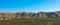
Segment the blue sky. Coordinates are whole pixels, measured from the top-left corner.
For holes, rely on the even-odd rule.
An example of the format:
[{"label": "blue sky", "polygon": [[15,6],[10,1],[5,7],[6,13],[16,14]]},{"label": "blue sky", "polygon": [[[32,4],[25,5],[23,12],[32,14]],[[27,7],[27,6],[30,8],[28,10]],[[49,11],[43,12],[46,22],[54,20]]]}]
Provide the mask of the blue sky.
[{"label": "blue sky", "polygon": [[0,12],[51,12],[56,11],[60,11],[60,0],[0,0]]}]

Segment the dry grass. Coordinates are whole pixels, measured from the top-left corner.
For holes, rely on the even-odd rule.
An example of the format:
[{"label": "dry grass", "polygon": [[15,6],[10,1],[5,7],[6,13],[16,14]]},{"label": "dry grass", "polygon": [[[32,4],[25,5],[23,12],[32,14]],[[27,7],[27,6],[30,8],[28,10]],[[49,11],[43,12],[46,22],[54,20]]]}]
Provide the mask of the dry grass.
[{"label": "dry grass", "polygon": [[9,20],[0,20],[0,25],[60,25],[60,18],[37,18],[35,19],[21,19]]}]

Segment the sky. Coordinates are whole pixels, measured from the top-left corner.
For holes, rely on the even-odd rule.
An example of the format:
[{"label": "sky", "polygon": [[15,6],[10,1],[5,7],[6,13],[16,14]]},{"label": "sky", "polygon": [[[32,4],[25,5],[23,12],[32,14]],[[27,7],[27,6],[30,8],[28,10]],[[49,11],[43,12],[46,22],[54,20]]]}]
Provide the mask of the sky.
[{"label": "sky", "polygon": [[60,11],[60,0],[0,0],[0,12],[51,12],[56,11]]}]

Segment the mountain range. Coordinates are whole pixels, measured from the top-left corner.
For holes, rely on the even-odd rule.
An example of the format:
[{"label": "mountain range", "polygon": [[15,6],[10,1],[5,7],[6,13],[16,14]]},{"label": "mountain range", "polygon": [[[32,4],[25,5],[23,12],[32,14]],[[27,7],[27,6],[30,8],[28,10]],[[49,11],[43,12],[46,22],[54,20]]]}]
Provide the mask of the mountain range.
[{"label": "mountain range", "polygon": [[0,20],[4,20],[15,19],[26,18],[60,18],[60,11],[55,11],[57,12],[44,12],[32,13],[34,12],[28,13],[24,12],[14,13],[0,13]]}]

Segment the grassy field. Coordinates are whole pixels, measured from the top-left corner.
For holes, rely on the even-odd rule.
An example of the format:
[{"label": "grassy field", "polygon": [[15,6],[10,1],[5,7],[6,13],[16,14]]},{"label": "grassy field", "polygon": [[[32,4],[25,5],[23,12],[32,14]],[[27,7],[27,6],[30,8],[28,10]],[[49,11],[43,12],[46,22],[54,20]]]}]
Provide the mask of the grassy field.
[{"label": "grassy field", "polygon": [[20,19],[8,20],[0,20],[0,25],[60,25],[60,18],[34,18],[36,19],[30,18],[32,19],[26,18],[28,19]]}]

